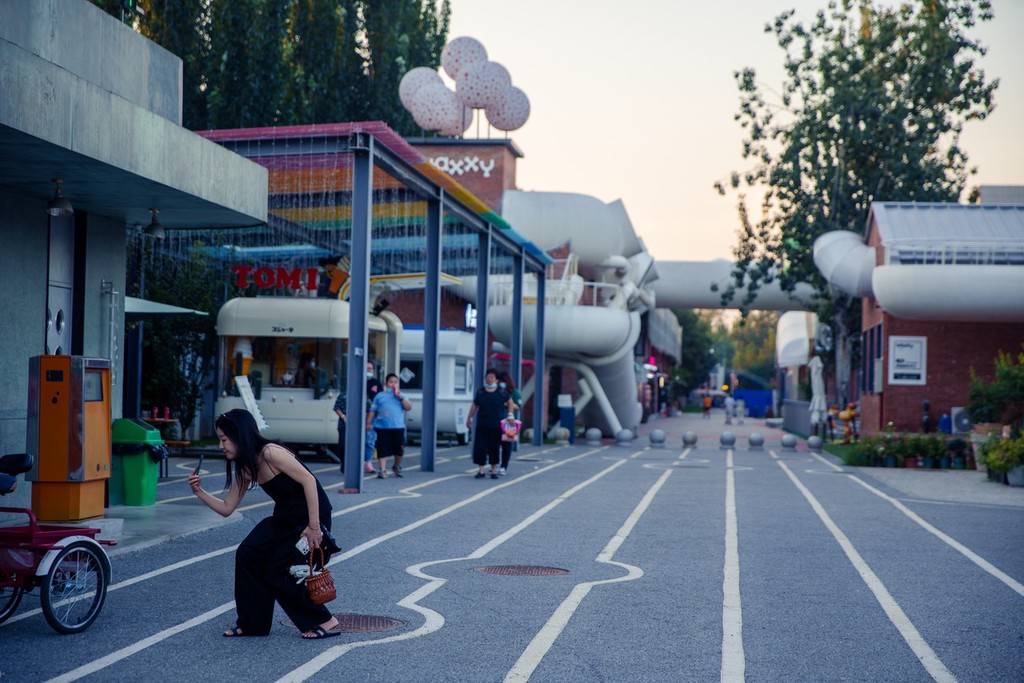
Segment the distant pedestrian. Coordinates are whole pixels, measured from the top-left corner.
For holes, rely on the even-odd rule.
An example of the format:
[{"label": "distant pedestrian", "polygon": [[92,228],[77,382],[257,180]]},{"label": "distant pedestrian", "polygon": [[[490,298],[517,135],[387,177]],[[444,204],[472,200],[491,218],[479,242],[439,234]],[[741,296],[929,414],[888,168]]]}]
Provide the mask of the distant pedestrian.
[{"label": "distant pedestrian", "polygon": [[485,465],[490,465],[490,476],[493,480],[498,478],[497,468],[499,461],[501,446],[501,421],[509,411],[510,398],[507,393],[499,388],[497,371],[489,368],[485,374],[485,385],[477,390],[467,418],[467,427],[473,430],[473,462],[479,467],[475,478],[480,479],[486,476],[484,472]]},{"label": "distant pedestrian", "polygon": [[398,376],[390,372],[386,378],[386,389],[376,395],[367,418],[367,428],[369,429],[371,425],[376,433],[376,449],[378,461],[377,478],[386,478],[387,458],[394,457],[393,471],[396,477],[402,477],[401,464],[404,453],[405,429],[405,413],[412,409],[412,403],[400,393]]},{"label": "distant pedestrian", "polygon": [[705,395],[702,400],[703,408],[703,419],[710,419],[711,415],[711,410],[713,401],[711,395]]},{"label": "distant pedestrian", "polygon": [[504,420],[502,420],[500,425],[501,431],[501,465],[499,469],[499,475],[504,476],[508,468],[512,452],[518,443],[522,422],[518,420],[513,412],[509,412]]},{"label": "distant pedestrian", "polygon": [[[513,419],[517,421],[523,406],[522,396],[509,373],[505,372],[499,377],[499,389],[504,391],[508,394],[510,403],[509,412]],[[512,453],[518,449],[519,441],[518,435],[523,423],[519,422],[520,428],[516,430],[515,435],[506,435],[506,421],[502,421],[501,461],[498,475],[505,476]],[[514,438],[506,438],[506,436],[514,436]]]},{"label": "distant pedestrian", "polygon": [[[368,361],[366,367],[366,412],[368,413],[373,401],[379,393],[383,390],[383,386],[377,378],[374,361]],[[372,464],[375,455],[377,435],[375,430],[368,428],[365,432],[364,470],[366,474],[371,475],[377,473]]]},{"label": "distant pedestrian", "polygon": [[326,564],[330,554],[340,550],[330,534],[332,508],[323,488],[313,474],[287,449],[262,437],[252,415],[244,409],[233,409],[219,416],[214,424],[227,464],[226,496],[222,500],[205,491],[198,473],[188,476],[188,483],[199,500],[223,517],[228,517],[237,509],[247,492],[258,485],[276,502],[272,515],[260,521],[248,534],[236,550],[234,592],[237,615],[236,626],[223,633],[224,637],[267,636],[272,628],[275,600],[306,639],[320,639],[339,635],[337,620],[324,605],[314,605],[304,584],[288,573],[291,566],[306,564],[306,559],[296,545],[303,539],[310,549],[322,548]]}]

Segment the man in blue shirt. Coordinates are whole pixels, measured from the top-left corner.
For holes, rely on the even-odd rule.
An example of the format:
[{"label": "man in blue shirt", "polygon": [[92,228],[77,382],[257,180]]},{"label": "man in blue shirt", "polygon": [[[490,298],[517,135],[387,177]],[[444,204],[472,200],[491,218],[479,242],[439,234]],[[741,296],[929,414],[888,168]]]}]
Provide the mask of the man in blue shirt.
[{"label": "man in blue shirt", "polygon": [[372,426],[377,436],[378,478],[385,478],[386,466],[386,458],[393,456],[395,461],[392,469],[396,477],[402,477],[400,464],[404,453],[405,429],[405,412],[412,410],[412,403],[401,395],[398,376],[390,372],[386,378],[386,389],[380,392],[374,398],[367,419],[367,430]]}]

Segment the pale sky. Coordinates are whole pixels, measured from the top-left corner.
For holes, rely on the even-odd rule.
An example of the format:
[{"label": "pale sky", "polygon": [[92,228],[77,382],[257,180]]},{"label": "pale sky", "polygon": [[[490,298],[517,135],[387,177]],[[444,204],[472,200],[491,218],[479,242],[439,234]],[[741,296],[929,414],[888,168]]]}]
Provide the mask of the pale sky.
[{"label": "pale sky", "polygon": [[[746,169],[740,156],[741,128],[732,120],[739,100],[732,72],[744,66],[755,66],[761,81],[779,90],[782,53],[762,26],[780,12],[793,7],[808,23],[826,0],[713,0],[707,3],[669,0],[452,0],[451,38],[468,34],[482,41],[492,60],[502,63],[531,100],[532,116],[524,127],[510,135],[526,154],[517,167],[520,189],[587,193],[607,201],[622,198],[637,230],[655,258],[689,260],[730,258],[737,225],[734,196],[719,197],[711,185],[731,171]],[[968,126],[961,141],[979,172],[968,184],[1024,184],[1024,0],[993,0],[995,19],[973,33],[990,49],[982,64],[988,77],[1001,79],[993,116]]]}]

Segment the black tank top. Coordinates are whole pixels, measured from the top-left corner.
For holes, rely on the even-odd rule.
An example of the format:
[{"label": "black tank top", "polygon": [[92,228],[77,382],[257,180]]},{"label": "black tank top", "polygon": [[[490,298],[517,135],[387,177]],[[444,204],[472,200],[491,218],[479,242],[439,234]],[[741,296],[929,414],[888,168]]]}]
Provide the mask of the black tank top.
[{"label": "black tank top", "polygon": [[[309,524],[308,509],[303,488],[301,484],[283,472],[279,473],[260,486],[275,502],[273,516],[304,527]],[[319,514],[321,522],[330,528],[330,519],[332,508],[325,492],[318,479],[316,483],[319,505]]]}]

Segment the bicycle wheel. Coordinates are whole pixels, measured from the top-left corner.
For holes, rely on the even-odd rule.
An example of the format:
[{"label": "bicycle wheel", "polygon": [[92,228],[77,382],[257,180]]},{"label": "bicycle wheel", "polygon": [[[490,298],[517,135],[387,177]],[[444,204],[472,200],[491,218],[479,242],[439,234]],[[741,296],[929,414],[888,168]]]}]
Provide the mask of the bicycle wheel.
[{"label": "bicycle wheel", "polygon": [[61,634],[72,634],[84,631],[95,621],[104,604],[110,577],[109,561],[102,549],[85,542],[75,542],[63,549],[57,557],[44,580],[41,589],[41,605],[45,618],[53,629]]},{"label": "bicycle wheel", "polygon": [[0,623],[4,622],[17,610],[24,592],[21,587],[0,587]]}]

